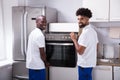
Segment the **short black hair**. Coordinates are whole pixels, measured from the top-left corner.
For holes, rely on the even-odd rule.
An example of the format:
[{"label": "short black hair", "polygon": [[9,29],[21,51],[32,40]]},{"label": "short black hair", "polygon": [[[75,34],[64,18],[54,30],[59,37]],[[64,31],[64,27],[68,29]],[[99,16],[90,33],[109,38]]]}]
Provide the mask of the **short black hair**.
[{"label": "short black hair", "polygon": [[76,12],[76,16],[81,15],[81,16],[85,16],[89,18],[93,17],[92,16],[92,14],[91,10],[90,10],[87,8],[79,8]]}]

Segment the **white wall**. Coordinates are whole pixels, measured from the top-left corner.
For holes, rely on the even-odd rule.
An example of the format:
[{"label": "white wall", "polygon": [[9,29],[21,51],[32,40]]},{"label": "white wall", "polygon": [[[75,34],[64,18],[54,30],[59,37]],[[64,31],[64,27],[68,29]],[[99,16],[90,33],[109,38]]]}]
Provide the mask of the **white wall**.
[{"label": "white wall", "polygon": [[82,3],[82,0],[27,0],[27,5],[35,5],[33,6],[45,5],[49,7],[54,8],[58,11],[58,22],[76,22],[77,21],[75,13],[77,9],[81,7]]},{"label": "white wall", "polygon": [[35,5],[33,6],[45,5],[46,5],[48,1],[48,3],[51,1],[43,0],[26,0],[26,5]]},{"label": "white wall", "polygon": [[82,1],[83,0],[51,0],[48,4],[48,6],[55,8],[58,10],[58,21],[61,22],[77,22],[76,16],[75,13],[77,9],[81,7]]},{"label": "white wall", "polygon": [[6,42],[5,47],[6,53],[3,54],[7,54],[7,58],[10,59],[12,59],[12,6],[14,6],[18,5],[18,4],[17,0],[11,0],[13,1],[9,0],[3,0],[3,22],[5,34],[4,33],[5,37],[5,44]]},{"label": "white wall", "polygon": [[4,33],[3,20],[2,22],[3,18],[3,11],[2,13],[3,9],[2,0],[0,0],[0,45],[1,43],[0,49],[0,53],[1,57],[0,55],[0,60],[2,60],[6,58],[6,55],[4,54],[5,52],[5,47],[4,43],[5,45],[4,37]]}]

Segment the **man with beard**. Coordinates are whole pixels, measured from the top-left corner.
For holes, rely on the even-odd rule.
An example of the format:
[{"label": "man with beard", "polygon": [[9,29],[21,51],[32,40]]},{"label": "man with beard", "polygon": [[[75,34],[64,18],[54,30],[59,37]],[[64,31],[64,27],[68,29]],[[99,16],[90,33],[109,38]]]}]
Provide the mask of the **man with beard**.
[{"label": "man with beard", "polygon": [[95,68],[96,64],[97,53],[98,39],[97,34],[95,30],[94,31],[93,27],[94,26],[89,23],[89,19],[93,16],[92,15],[91,11],[87,8],[80,8],[76,11],[76,15],[78,20],[79,28],[82,28],[82,32],[78,38],[78,42],[77,39],[77,38],[74,33],[75,32],[71,32],[70,34],[71,38],[74,43],[77,53],[77,60],[78,70],[79,76],[79,80],[92,80],[92,70],[94,66]]}]

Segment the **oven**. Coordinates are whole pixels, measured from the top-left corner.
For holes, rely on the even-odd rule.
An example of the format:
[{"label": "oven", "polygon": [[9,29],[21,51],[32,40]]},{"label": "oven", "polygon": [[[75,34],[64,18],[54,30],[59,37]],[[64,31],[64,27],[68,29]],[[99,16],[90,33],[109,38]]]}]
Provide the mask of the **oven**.
[{"label": "oven", "polygon": [[73,43],[71,39],[70,38],[69,34],[57,34],[59,33],[55,34],[55,33],[53,34],[52,33],[44,35],[46,36],[46,53],[48,62],[52,65],[51,66],[66,67],[75,67],[76,65],[76,51]]}]

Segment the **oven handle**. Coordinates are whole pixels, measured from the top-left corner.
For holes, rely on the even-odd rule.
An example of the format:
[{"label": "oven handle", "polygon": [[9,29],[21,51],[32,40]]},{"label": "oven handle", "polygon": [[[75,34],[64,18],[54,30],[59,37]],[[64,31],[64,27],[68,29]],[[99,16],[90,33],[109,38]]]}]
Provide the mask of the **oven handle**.
[{"label": "oven handle", "polygon": [[48,45],[67,45],[65,46],[70,45],[75,45],[72,43],[45,43]]}]

